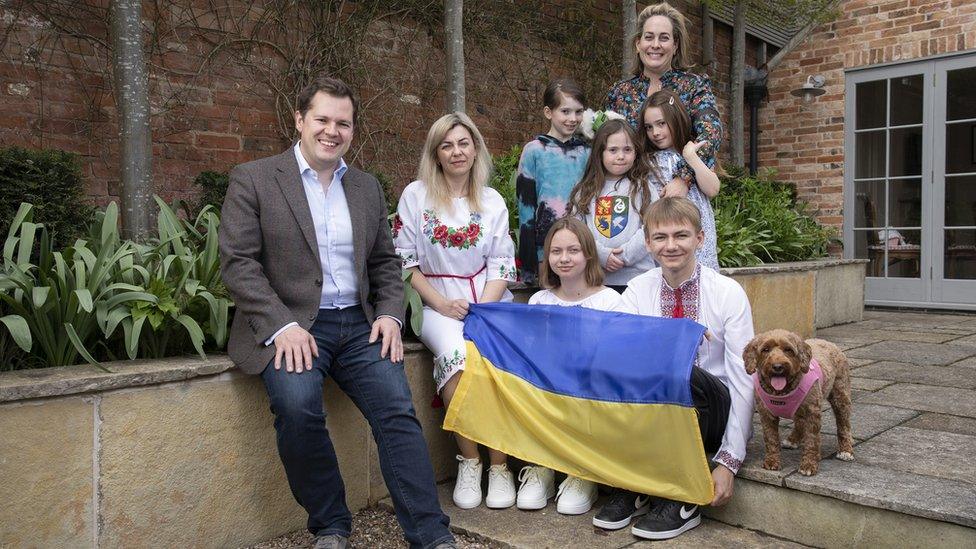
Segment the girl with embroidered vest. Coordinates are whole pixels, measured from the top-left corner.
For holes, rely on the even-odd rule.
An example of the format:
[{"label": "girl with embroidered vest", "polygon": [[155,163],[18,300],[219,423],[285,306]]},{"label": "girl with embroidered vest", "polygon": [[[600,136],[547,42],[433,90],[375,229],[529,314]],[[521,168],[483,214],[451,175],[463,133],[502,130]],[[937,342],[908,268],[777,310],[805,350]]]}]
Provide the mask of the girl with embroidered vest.
[{"label": "girl with embroidered vest", "polygon": [[521,264],[521,280],[532,285],[537,282],[540,266],[544,259],[542,244],[553,222],[566,215],[569,193],[582,176],[591,151],[587,141],[575,134],[581,122],[586,101],[583,91],[574,81],[565,78],[552,81],[543,94],[543,114],[550,122],[549,132],[538,136],[523,147],[516,178],[516,191],[519,207],[519,235],[518,254]]},{"label": "girl with embroidered vest", "polygon": [[583,220],[595,239],[599,261],[605,272],[607,285],[621,293],[630,279],[652,268],[655,264],[644,245],[642,216],[658,195],[648,182],[648,168],[634,131],[626,121],[613,119],[607,121],[595,132],[592,152],[582,179],[572,190],[569,201],[570,214]]},{"label": "girl with embroidered vest", "polygon": [[[746,456],[746,446],[751,434],[754,401],[753,384],[744,367],[743,352],[754,334],[750,304],[744,290],[737,282],[699,264],[694,253],[704,240],[698,208],[685,198],[664,197],[649,208],[644,228],[648,248],[660,266],[632,279],[622,297],[622,312],[668,318],[689,318],[708,328],[690,373],[690,392],[698,413],[700,433],[688,433],[689,438],[700,436],[706,453],[714,452],[712,478],[715,495],[711,505],[722,506],[732,498],[734,477]],[[630,530],[635,536],[650,539],[670,539],[700,524],[700,509],[695,505],[659,498],[649,502],[648,497],[617,489],[593,520],[595,526],[616,530],[629,524],[632,517],[647,512]],[[653,442],[655,433],[643,433]]]},{"label": "girl with embroidered vest", "polygon": [[[545,260],[541,266],[540,283],[544,289],[534,294],[529,300],[530,305],[580,306],[597,310],[614,311],[620,309],[621,295],[603,285],[604,274],[600,266],[594,238],[581,220],[567,216],[555,222],[546,237],[544,244]],[[583,514],[589,511],[597,498],[597,485],[593,482],[569,475],[560,485],[557,493],[554,482],[554,472],[546,467],[529,465],[520,470],[519,479],[521,483],[517,496],[517,508],[525,510],[543,509],[547,504],[547,500],[555,495],[557,500],[557,512],[569,515]]]},{"label": "girl with embroidered vest", "polygon": [[[418,179],[403,189],[393,227],[395,245],[404,269],[411,273],[410,281],[424,303],[422,332],[418,335],[434,356],[434,379],[437,391],[446,404],[450,404],[465,364],[465,342],[462,335],[463,323],[469,304],[513,300],[506,284],[516,280],[513,243],[509,233],[508,212],[501,194],[486,185],[492,169],[491,159],[481,134],[467,115],[457,112],[440,117],[430,128],[420,162]],[[453,499],[459,508],[476,508],[482,501],[481,477],[482,467],[477,444],[457,435],[459,468]],[[515,503],[514,479],[507,467],[505,454],[489,449],[490,462],[488,492],[484,502],[491,508],[509,507]]]},{"label": "girl with embroidered vest", "polygon": [[679,164],[683,161],[693,169],[694,176],[687,184],[687,198],[698,208],[705,239],[702,246],[696,250],[696,257],[701,265],[718,270],[717,241],[714,213],[709,200],[718,194],[721,182],[716,172],[709,168],[697,153],[707,142],[692,142],[691,120],[680,99],[675,93],[669,90],[661,90],[651,95],[643,105],[639,114],[638,135],[644,149],[648,154],[653,183],[661,196],[666,196],[666,186],[676,177]]}]

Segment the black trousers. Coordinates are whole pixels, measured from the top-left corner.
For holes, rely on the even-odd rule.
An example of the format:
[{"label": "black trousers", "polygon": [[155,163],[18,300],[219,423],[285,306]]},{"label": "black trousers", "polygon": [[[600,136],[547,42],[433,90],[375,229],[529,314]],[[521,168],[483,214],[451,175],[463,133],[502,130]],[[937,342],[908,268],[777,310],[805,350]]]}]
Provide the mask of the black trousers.
[{"label": "black trousers", "polygon": [[692,369],[690,382],[693,402],[698,412],[698,419],[700,431],[706,453],[715,453],[721,445],[730,411],[731,401],[728,388],[715,376],[695,365]]}]

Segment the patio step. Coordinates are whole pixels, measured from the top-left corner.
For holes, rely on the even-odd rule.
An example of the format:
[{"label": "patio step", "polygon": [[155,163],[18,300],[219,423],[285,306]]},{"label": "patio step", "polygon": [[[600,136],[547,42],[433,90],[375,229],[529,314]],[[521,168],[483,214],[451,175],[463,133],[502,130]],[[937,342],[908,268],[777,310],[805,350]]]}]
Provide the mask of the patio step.
[{"label": "patio step", "polygon": [[[776,474],[745,464],[736,482],[733,502],[722,509],[707,509],[701,526],[667,542],[654,542],[655,546],[688,548],[723,547],[910,547],[976,548],[976,494],[972,487],[920,475],[892,475],[889,469],[828,459],[822,462],[820,474],[805,478],[787,468]],[[438,486],[442,508],[450,515],[452,529],[503,547],[536,549],[607,548],[640,547],[651,543],[634,537],[627,528],[612,533],[592,526],[592,518],[606,496],[585,516],[566,516],[558,514],[553,503],[543,510],[528,512],[515,509],[491,510],[483,505],[471,510],[457,509],[451,501],[452,481]],[[784,461],[798,461],[784,451]],[[392,510],[390,499],[380,502]]]},{"label": "patio step", "polygon": [[[796,473],[800,450],[783,450],[783,470],[777,472],[762,470],[756,458],[748,460],[739,473],[732,502],[724,508],[706,509],[705,516],[730,525],[744,527],[812,546],[827,547],[976,547],[976,486],[967,482],[895,470],[877,465],[828,459],[822,460],[819,474],[809,477]],[[823,446],[836,450],[836,443],[828,444],[825,437]],[[761,450],[751,455],[762,456]],[[853,449],[858,455],[859,444]]]}]

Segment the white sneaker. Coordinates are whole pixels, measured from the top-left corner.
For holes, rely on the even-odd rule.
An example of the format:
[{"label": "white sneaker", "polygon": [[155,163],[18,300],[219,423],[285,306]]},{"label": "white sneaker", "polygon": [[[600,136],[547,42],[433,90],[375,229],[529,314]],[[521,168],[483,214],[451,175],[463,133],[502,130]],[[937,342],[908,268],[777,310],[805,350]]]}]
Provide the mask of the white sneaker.
[{"label": "white sneaker", "polygon": [[557,512],[561,514],[570,515],[577,515],[586,513],[590,510],[597,499],[598,493],[597,485],[593,482],[572,476],[567,476],[567,478],[561,483],[556,497],[557,503]]},{"label": "white sneaker", "polygon": [[519,476],[520,485],[517,496],[517,508],[524,510],[534,510],[543,509],[547,504],[547,500],[555,495],[556,491],[554,483],[554,472],[550,469],[539,466],[526,466],[521,469]]},{"label": "white sneaker", "polygon": [[482,500],[481,476],[483,468],[482,464],[478,458],[465,459],[462,455],[455,456],[459,462],[458,472],[453,495],[454,504],[461,509],[470,509],[479,506]]},{"label": "white sneaker", "polygon": [[516,498],[516,494],[513,476],[505,464],[490,466],[488,472],[488,490],[485,499],[485,503],[488,508],[499,509],[510,507],[515,504]]}]

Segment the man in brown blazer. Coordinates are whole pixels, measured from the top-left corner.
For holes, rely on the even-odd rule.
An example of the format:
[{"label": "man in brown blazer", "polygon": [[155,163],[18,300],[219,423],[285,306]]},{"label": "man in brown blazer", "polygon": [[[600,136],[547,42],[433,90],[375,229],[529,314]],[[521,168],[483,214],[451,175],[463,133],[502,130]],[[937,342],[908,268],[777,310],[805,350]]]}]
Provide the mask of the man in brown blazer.
[{"label": "man in brown blazer", "polygon": [[295,117],[299,143],[279,155],[239,165],[233,171],[223,207],[220,240],[222,276],[237,306],[228,346],[229,356],[243,372],[262,375],[274,414],[278,448],[293,495],[309,514],[308,529],[315,537],[315,548],[345,548],[351,528],[351,514],[346,506],[343,483],[325,421],[323,383],[329,375],[366,416],[378,447],[381,469],[392,498],[398,520],[412,548],[455,548],[446,517],[439,506],[432,468],[402,365],[401,327],[404,314],[400,262],[392,243],[382,189],[375,178],[346,164],[343,158],[353,138],[358,104],[350,88],[338,79],[317,77],[299,95]]}]

